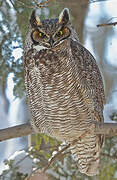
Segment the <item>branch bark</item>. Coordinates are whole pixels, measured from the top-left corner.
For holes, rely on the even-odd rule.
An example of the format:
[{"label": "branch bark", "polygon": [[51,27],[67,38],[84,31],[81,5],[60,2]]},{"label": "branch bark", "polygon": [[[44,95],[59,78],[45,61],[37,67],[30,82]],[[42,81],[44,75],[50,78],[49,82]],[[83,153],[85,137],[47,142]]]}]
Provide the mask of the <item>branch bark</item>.
[{"label": "branch bark", "polygon": [[95,127],[95,133],[98,134],[103,134],[108,137],[117,136],[117,123],[99,123],[95,124],[96,126],[95,125],[96,129]]},{"label": "branch bark", "polygon": [[[21,124],[23,125],[19,125],[12,127],[10,127],[5,129],[1,129],[0,132],[0,142],[6,140],[14,138],[26,136],[30,134],[34,133],[33,129],[30,124]],[[117,136],[117,123],[96,123],[95,126],[95,133],[98,134],[103,134],[108,137]]]},{"label": "branch bark", "polygon": [[97,27],[110,26],[116,26],[117,24],[117,22],[111,22],[113,23],[108,23],[98,24]]},{"label": "branch bark", "polygon": [[0,129],[0,142],[6,140],[14,138],[26,136],[30,134],[34,133],[32,128],[30,124],[26,123],[28,124],[23,124],[12,127],[11,127],[4,129]]}]

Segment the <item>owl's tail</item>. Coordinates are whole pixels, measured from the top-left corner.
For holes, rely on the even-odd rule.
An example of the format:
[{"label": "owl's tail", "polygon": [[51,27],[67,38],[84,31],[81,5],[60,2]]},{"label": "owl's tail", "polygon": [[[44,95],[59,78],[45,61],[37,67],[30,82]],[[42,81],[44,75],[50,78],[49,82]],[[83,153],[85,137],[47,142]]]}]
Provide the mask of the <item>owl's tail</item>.
[{"label": "owl's tail", "polygon": [[99,163],[100,149],[101,149],[100,147],[99,138],[98,136],[89,134],[90,135],[85,136],[83,139],[79,139],[77,142],[77,145],[75,142],[75,145],[71,145],[70,149],[71,149],[72,154],[74,158],[78,163],[78,167],[80,172],[85,174],[89,176],[93,176],[97,174],[98,174]]}]

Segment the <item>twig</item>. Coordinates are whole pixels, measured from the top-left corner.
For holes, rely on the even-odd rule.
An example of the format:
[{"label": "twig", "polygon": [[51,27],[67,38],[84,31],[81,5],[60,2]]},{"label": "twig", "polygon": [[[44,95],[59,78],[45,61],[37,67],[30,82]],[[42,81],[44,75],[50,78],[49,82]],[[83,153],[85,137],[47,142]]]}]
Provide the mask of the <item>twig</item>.
[{"label": "twig", "polygon": [[[62,154],[62,152],[63,152],[69,148],[70,146],[70,144],[69,144],[65,146],[62,150],[58,151],[58,153],[53,157],[51,159],[48,163],[44,168],[42,171],[42,173],[46,173],[45,172],[55,160],[59,158]],[[63,155],[64,155],[64,154],[63,153]]]},{"label": "twig", "polygon": [[25,7],[33,9],[36,7],[34,6],[33,6],[26,4],[25,3],[18,0],[16,0],[18,3]]},{"label": "twig", "polygon": [[97,27],[108,26],[113,26],[117,25],[117,22],[112,22],[114,23],[108,23],[98,24]]},{"label": "twig", "polygon": [[30,5],[27,4],[19,0],[16,0],[18,3],[28,8],[34,9],[37,8],[42,8],[47,7],[47,4],[52,0],[46,0],[43,2],[37,3],[39,2],[34,1],[35,3],[35,5],[34,6]]},{"label": "twig", "polygon": [[29,180],[32,175],[34,176],[34,175],[38,173],[39,174],[44,174],[45,172],[55,160],[59,158],[60,156],[65,155],[69,152],[62,154],[62,152],[63,152],[69,148],[70,146],[70,144],[69,144],[64,147],[64,148],[57,152],[57,154],[53,157],[51,159],[45,167],[44,167],[41,171],[39,167],[34,170],[32,174],[28,177],[29,178],[25,180]]},{"label": "twig", "polygon": [[106,1],[108,0],[91,0],[88,2],[93,3]]},{"label": "twig", "polygon": [[[19,167],[18,164],[19,166],[21,162],[26,159],[29,155],[27,155],[25,156],[15,163],[15,167]],[[5,179],[7,174],[8,176],[8,174],[11,170],[11,168],[10,168],[5,172],[4,176],[5,174]],[[1,180],[3,176],[3,175],[1,173],[0,178]]]}]

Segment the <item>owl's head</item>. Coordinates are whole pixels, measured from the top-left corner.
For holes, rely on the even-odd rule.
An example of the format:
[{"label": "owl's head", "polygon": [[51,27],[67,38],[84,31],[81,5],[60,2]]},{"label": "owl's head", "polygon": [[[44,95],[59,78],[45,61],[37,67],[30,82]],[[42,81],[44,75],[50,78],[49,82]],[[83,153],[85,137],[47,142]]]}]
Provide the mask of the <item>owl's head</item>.
[{"label": "owl's head", "polygon": [[33,42],[34,45],[38,45],[43,46],[47,48],[51,48],[55,47],[60,44],[62,43],[69,38],[70,38],[71,34],[71,30],[72,26],[71,27],[69,11],[66,7],[60,14],[58,18],[54,19],[45,19],[41,21],[38,15],[37,15],[35,10],[33,11],[30,19],[31,29],[31,38]]}]

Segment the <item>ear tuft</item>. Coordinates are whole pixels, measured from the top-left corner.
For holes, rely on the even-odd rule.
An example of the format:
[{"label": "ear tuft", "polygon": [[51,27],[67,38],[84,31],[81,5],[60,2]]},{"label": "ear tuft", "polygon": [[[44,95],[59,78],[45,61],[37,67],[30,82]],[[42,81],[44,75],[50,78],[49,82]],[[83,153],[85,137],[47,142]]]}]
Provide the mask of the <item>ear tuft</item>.
[{"label": "ear tuft", "polygon": [[69,9],[68,8],[64,8],[62,12],[60,13],[59,18],[59,23],[65,25],[63,24],[67,24],[70,19]]},{"label": "ear tuft", "polygon": [[36,22],[39,27],[41,24],[40,18],[37,16],[36,17]]},{"label": "ear tuft", "polygon": [[35,10],[34,9],[31,15],[30,22],[31,26],[35,28],[36,27],[41,25],[41,23],[40,19],[36,14]]}]

